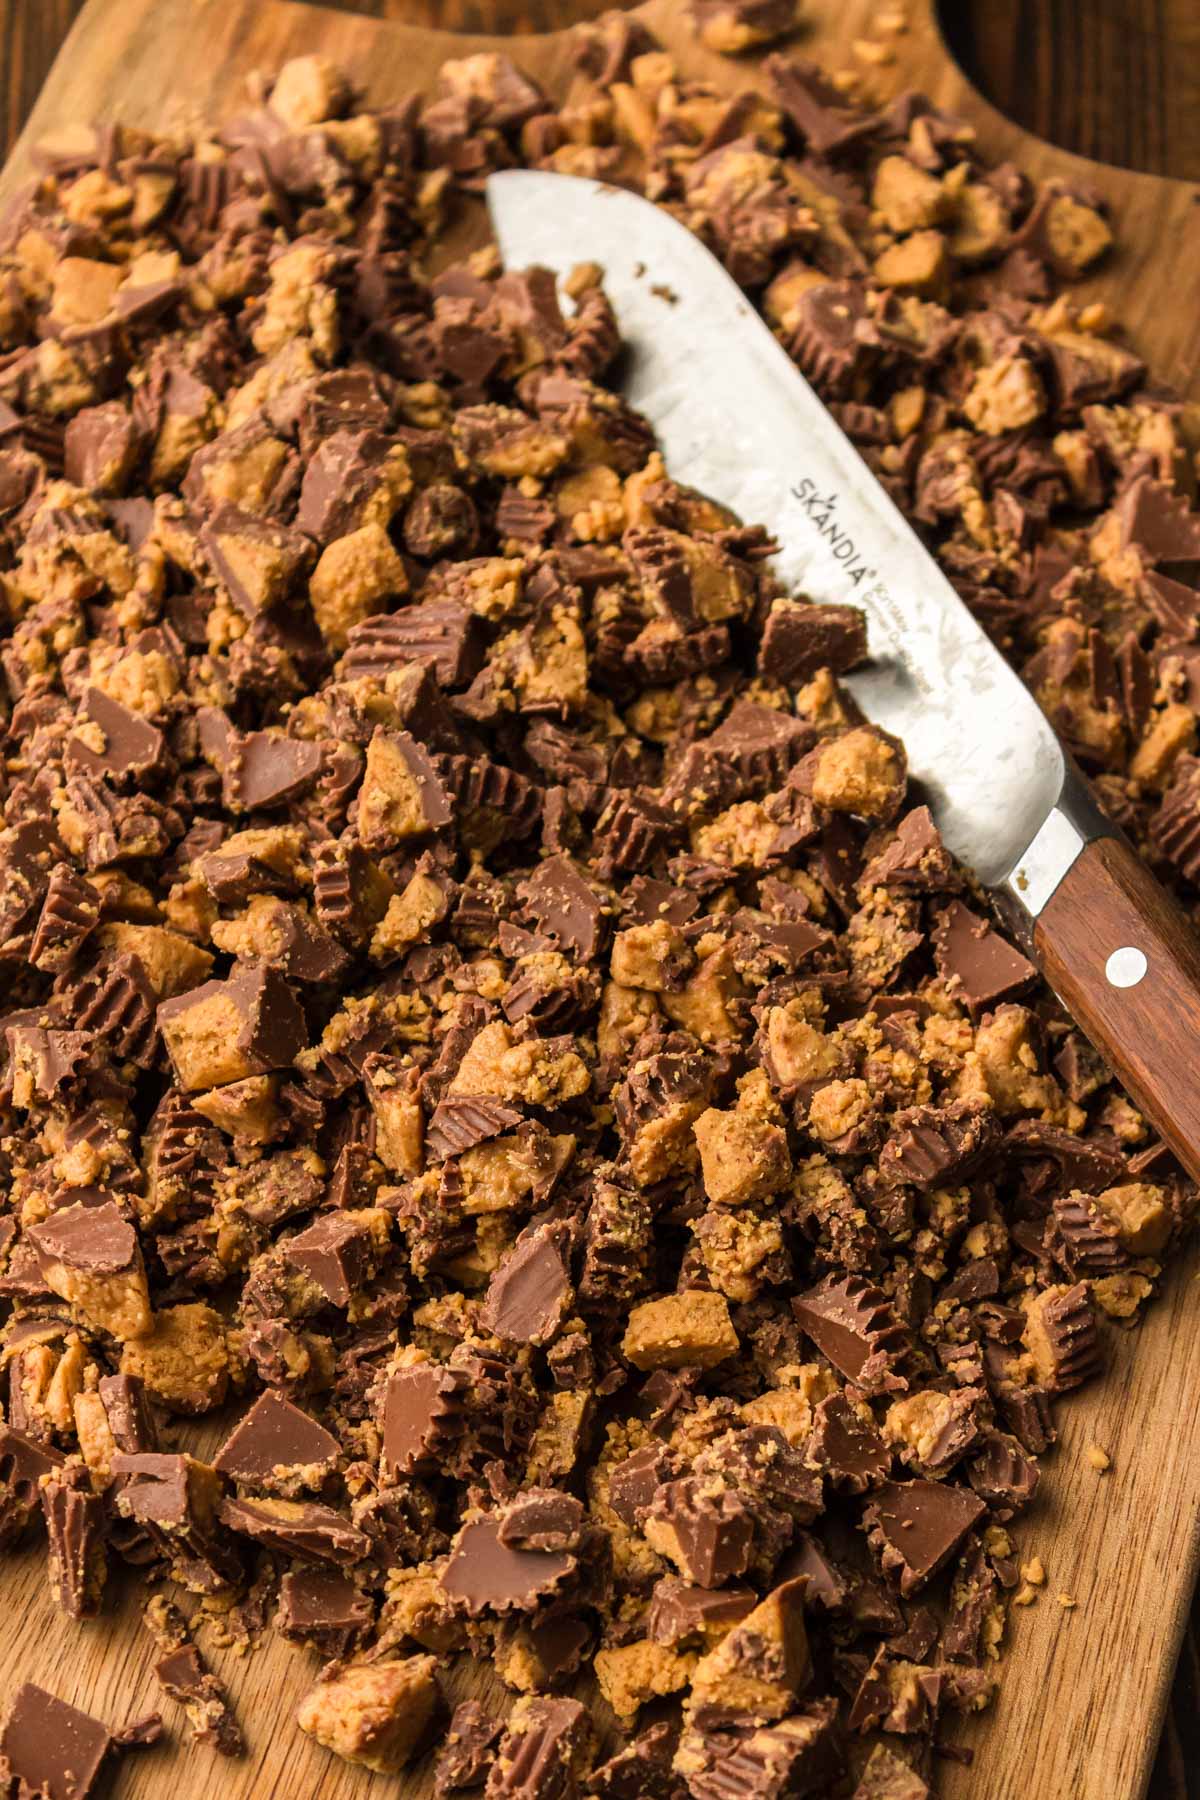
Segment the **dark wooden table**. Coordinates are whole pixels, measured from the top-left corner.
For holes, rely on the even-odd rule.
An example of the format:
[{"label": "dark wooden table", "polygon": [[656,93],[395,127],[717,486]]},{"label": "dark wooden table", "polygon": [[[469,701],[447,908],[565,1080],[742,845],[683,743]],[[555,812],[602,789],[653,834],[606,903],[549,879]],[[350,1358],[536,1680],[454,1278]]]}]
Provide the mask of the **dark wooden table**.
[{"label": "dark wooden table", "polygon": [[[1023,126],[1059,144],[1100,160],[1200,181],[1200,0],[939,0],[946,37],[961,65],[992,102]],[[0,162],[22,126],[46,74],[84,0],[0,0]],[[613,0],[323,0],[340,9],[466,31],[547,31],[602,13]],[[1200,1800],[1200,1597],[1182,1655],[1148,1800]],[[1029,1800],[1068,1800],[1068,1796],[1031,1795]],[[1069,1800],[1104,1800],[1100,1795],[1079,1795]]]}]

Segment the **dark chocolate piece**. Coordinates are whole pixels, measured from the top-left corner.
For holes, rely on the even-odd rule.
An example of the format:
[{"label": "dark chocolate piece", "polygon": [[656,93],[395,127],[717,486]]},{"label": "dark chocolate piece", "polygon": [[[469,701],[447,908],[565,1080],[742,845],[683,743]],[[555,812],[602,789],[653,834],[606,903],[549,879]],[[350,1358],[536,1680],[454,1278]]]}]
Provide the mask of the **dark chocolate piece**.
[{"label": "dark chocolate piece", "polygon": [[1021,993],[1036,977],[1036,969],[1014,948],[1006,942],[988,923],[956,899],[941,913],[932,935],[939,971],[956,997],[961,997],[975,1015]]},{"label": "dark chocolate piece", "polygon": [[108,1729],[97,1720],[28,1681],[17,1690],[0,1733],[0,1772],[9,1790],[33,1800],[88,1800],[97,1793],[114,1741]]},{"label": "dark chocolate piece", "polygon": [[892,1580],[905,1597],[919,1590],[947,1563],[965,1536],[986,1512],[984,1501],[962,1488],[928,1480],[886,1483],[876,1492],[864,1516],[883,1573]]},{"label": "dark chocolate piece", "polygon": [[318,1488],[335,1467],[342,1451],[337,1437],[275,1390],[268,1390],[256,1401],[223,1444],[212,1465],[220,1473],[248,1485],[291,1496],[304,1488]]}]

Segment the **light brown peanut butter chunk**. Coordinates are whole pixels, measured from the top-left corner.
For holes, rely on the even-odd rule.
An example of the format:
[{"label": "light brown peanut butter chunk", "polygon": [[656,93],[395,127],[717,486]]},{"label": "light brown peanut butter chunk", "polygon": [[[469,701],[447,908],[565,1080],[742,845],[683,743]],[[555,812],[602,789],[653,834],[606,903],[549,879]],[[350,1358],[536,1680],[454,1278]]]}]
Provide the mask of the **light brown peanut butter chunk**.
[{"label": "light brown peanut butter chunk", "polygon": [[415,1755],[434,1717],[439,1700],[435,1656],[419,1655],[388,1661],[330,1666],[298,1707],[296,1718],[301,1730],[338,1756],[381,1774],[397,1774]]},{"label": "light brown peanut butter chunk", "polygon": [[724,1296],[697,1289],[640,1304],[631,1310],[622,1346],[623,1354],[639,1369],[695,1367],[710,1368],[738,1353],[738,1341]]}]

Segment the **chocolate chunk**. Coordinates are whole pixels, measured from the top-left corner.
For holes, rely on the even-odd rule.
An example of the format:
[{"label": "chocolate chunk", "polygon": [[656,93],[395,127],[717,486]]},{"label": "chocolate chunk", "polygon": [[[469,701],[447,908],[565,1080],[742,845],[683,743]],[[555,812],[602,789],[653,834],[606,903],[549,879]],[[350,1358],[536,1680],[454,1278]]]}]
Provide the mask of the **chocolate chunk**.
[{"label": "chocolate chunk", "polygon": [[750,1588],[732,1586],[719,1589],[709,1589],[666,1575],[655,1584],[647,1617],[647,1635],[656,1642],[682,1648],[707,1644],[740,1623],[757,1605],[757,1597]]},{"label": "chocolate chunk", "polygon": [[517,1110],[487,1096],[446,1094],[438,1103],[429,1121],[425,1139],[427,1155],[440,1159],[463,1155],[465,1151],[509,1132],[521,1124],[523,1115]]},{"label": "chocolate chunk", "polygon": [[686,1772],[688,1791],[694,1800],[731,1800],[734,1795],[750,1800],[789,1800],[790,1796],[816,1795],[827,1790],[842,1772],[843,1760],[836,1730],[836,1703],[830,1700],[817,1702],[774,1724],[705,1731],[685,1727],[675,1761],[676,1769]]},{"label": "chocolate chunk", "polygon": [[69,965],[81,946],[98,924],[100,915],[100,896],[95,887],[80,876],[69,864],[59,863],[52,869],[29,951],[29,961],[45,973],[58,974]]},{"label": "chocolate chunk", "polygon": [[132,475],[139,451],[139,436],[131,413],[119,402],[113,401],[80,410],[67,423],[63,441],[64,475],[69,482],[97,493],[119,493]]},{"label": "chocolate chunk", "polygon": [[536,1550],[573,1550],[578,1549],[585,1516],[581,1502],[574,1497],[554,1489],[531,1488],[505,1506],[499,1522],[499,1542],[507,1548],[520,1548]]},{"label": "chocolate chunk", "polygon": [[686,1790],[682,1777],[674,1773],[672,1765],[678,1739],[678,1730],[664,1721],[648,1727],[596,1769],[589,1778],[584,1791],[597,1800],[685,1800]]},{"label": "chocolate chunk", "polygon": [[639,1527],[653,1500],[658,1487],[669,1475],[669,1462],[665,1451],[654,1444],[635,1451],[622,1461],[613,1465],[608,1477],[608,1504],[622,1522],[634,1528]]},{"label": "chocolate chunk", "polygon": [[336,1465],[341,1450],[337,1439],[319,1423],[278,1393],[270,1390],[260,1396],[223,1444],[212,1465],[219,1472],[240,1482],[290,1495],[303,1488],[318,1488]]},{"label": "chocolate chunk", "polygon": [[51,1584],[61,1609],[75,1621],[97,1616],[100,1610],[106,1574],[104,1543],[106,1536],[106,1509],[102,1496],[93,1491],[87,1468],[75,1463],[49,1472],[40,1492],[49,1541]]},{"label": "chocolate chunk", "polygon": [[465,1423],[463,1400],[468,1380],[463,1372],[430,1364],[416,1364],[389,1374],[383,1400],[383,1442],[381,1460],[382,1479],[388,1484],[413,1473],[435,1470]]},{"label": "chocolate chunk", "polygon": [[286,980],[269,965],[261,963],[238,964],[228,979],[210,981],[158,1006],[157,1021],[181,1086],[194,1092],[287,1067],[306,1045],[307,1037],[303,1014]]},{"label": "chocolate chunk", "polygon": [[969,1530],[977,1524],[986,1511],[983,1500],[961,1488],[924,1479],[905,1482],[887,1482],[878,1490],[867,1509],[865,1521],[883,1573],[894,1582],[904,1597],[918,1591],[947,1563]]},{"label": "chocolate chunk", "polygon": [[366,771],[357,801],[357,827],[361,843],[367,850],[387,850],[400,843],[439,829],[451,821],[452,808],[438,771],[422,747],[408,733],[377,730],[368,745]]},{"label": "chocolate chunk", "polygon": [[374,1622],[374,1608],[369,1597],[360,1591],[347,1576],[317,1568],[289,1571],[280,1582],[279,1606],[274,1623],[279,1634],[290,1640],[314,1646],[325,1656],[343,1657],[359,1643]]},{"label": "chocolate chunk", "polygon": [[161,731],[99,689],[91,686],[85,692],[75,731],[67,740],[64,756],[65,765],[70,771],[105,776],[116,782],[144,779],[161,768],[165,753],[165,740]]},{"label": "chocolate chunk", "polygon": [[1040,1479],[1039,1466],[1015,1438],[1006,1433],[994,1432],[987,1437],[982,1452],[966,1465],[967,1477],[972,1487],[986,1502],[993,1515],[1003,1522],[1025,1508],[1035,1495]]},{"label": "chocolate chunk", "polygon": [[323,765],[320,745],[299,740],[269,730],[237,735],[233,740],[222,768],[226,804],[234,811],[256,811],[291,805],[314,785]]},{"label": "chocolate chunk", "polygon": [[1038,1378],[1050,1391],[1064,1391],[1081,1385],[1096,1375],[1103,1366],[1103,1354],[1094,1310],[1087,1284],[1079,1282],[1070,1287],[1049,1287],[1036,1294],[1026,1309],[1025,1341],[1030,1350]]},{"label": "chocolate chunk", "polygon": [[476,1700],[466,1700],[455,1708],[436,1762],[434,1789],[437,1796],[482,1789],[494,1760],[494,1752],[504,1728],[501,1722],[486,1712]]},{"label": "chocolate chunk", "polygon": [[802,1329],[842,1375],[871,1394],[907,1385],[895,1369],[908,1350],[907,1339],[885,1294],[859,1276],[830,1276],[816,1287],[792,1299],[792,1309]]},{"label": "chocolate chunk", "polygon": [[186,1454],[122,1451],[112,1459],[111,1471],[116,1480],[115,1505],[122,1518],[144,1526],[170,1557],[178,1579],[197,1592],[219,1592],[241,1576],[241,1563],[235,1547],[217,1530],[214,1518],[221,1489],[220,1477],[209,1467]]},{"label": "chocolate chunk", "polygon": [[651,1543],[672,1557],[688,1581],[702,1588],[712,1588],[746,1572],[750,1564],[754,1533],[754,1516],[744,1500],[732,1490],[710,1492],[702,1479],[690,1477],[662,1484],[646,1517],[645,1532]]},{"label": "chocolate chunk", "polygon": [[522,1233],[491,1279],[480,1316],[485,1328],[498,1337],[523,1344],[544,1345],[558,1332],[570,1304],[573,1293],[567,1256],[571,1234],[565,1226],[553,1223],[535,1226]]},{"label": "chocolate chunk", "polygon": [[814,1410],[813,1428],[806,1449],[806,1460],[825,1471],[835,1488],[848,1493],[862,1494],[880,1481],[891,1471],[892,1455],[873,1425],[840,1394],[821,1400]]},{"label": "chocolate chunk", "polygon": [[974,1016],[1022,992],[1036,977],[1036,969],[985,921],[955,899],[939,916],[932,935],[939,970],[955,997],[963,999]]},{"label": "chocolate chunk", "polygon": [[330,1304],[344,1309],[373,1273],[379,1260],[379,1242],[376,1227],[378,1215],[367,1212],[340,1212],[324,1214],[312,1225],[286,1242],[283,1253],[287,1261],[310,1280]]},{"label": "chocolate chunk", "polygon": [[801,684],[811,679],[820,669],[827,668],[836,673],[845,673],[864,660],[867,654],[866,617],[854,607],[836,605],[798,604],[778,599],[767,615],[758,652],[758,669],[762,675],[782,685]]},{"label": "chocolate chunk", "polygon": [[17,1690],[0,1734],[0,1773],[18,1794],[45,1800],[87,1800],[97,1793],[114,1742],[107,1728],[98,1721],[28,1681]]},{"label": "chocolate chunk", "polygon": [[999,1129],[992,1112],[962,1101],[955,1101],[945,1108],[926,1106],[906,1109],[895,1115],[891,1132],[879,1154],[879,1171],[886,1181],[911,1185],[924,1194],[936,1187],[951,1186],[977,1171],[988,1162],[999,1142]]},{"label": "chocolate chunk", "polygon": [[576,1559],[570,1552],[514,1548],[501,1541],[502,1520],[493,1515],[464,1523],[456,1534],[448,1561],[438,1578],[443,1592],[453,1606],[473,1616],[485,1613],[503,1614],[513,1610],[528,1611],[557,1590],[575,1573]]},{"label": "chocolate chunk", "polygon": [[587,1711],[577,1700],[522,1696],[515,1705],[506,1726],[487,1781],[486,1800],[557,1800],[579,1790],[580,1783],[590,1765],[593,1734]]},{"label": "chocolate chunk", "polygon": [[218,1514],[222,1524],[273,1551],[305,1560],[351,1566],[369,1554],[371,1540],[338,1511],[320,1504],[279,1499],[255,1499],[247,1498],[223,1500]]},{"label": "chocolate chunk", "polygon": [[1115,505],[1114,512],[1123,546],[1137,545],[1150,563],[1170,565],[1200,560],[1200,516],[1190,509],[1184,497],[1150,475],[1142,475],[1127,486]]},{"label": "chocolate chunk", "polygon": [[344,680],[355,680],[367,675],[383,675],[406,663],[429,664],[442,687],[449,689],[465,686],[476,677],[483,665],[486,641],[482,622],[464,607],[452,600],[427,600],[390,614],[374,616],[349,629],[348,646],[340,668]]},{"label": "chocolate chunk", "polygon": [[63,1456],[50,1445],[41,1443],[8,1426],[0,1426],[0,1548],[12,1545],[20,1539],[38,1509],[42,1481],[62,1466]]},{"label": "chocolate chunk", "polygon": [[564,856],[554,856],[542,862],[532,876],[517,889],[526,914],[534,922],[539,932],[570,950],[582,962],[590,961],[598,951],[605,907],[603,897]]}]

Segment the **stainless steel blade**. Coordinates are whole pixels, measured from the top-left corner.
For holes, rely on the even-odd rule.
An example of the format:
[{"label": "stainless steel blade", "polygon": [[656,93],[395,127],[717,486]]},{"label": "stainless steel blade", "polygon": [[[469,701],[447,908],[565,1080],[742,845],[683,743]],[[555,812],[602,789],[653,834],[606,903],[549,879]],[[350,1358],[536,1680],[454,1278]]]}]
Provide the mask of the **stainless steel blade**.
[{"label": "stainless steel blade", "polygon": [[774,564],[788,588],[819,601],[856,603],[868,616],[871,662],[848,680],[867,715],[903,739],[947,844],[989,885],[1011,876],[1036,838],[1062,834],[1052,813],[1065,781],[1064,752],[1035,702],[971,616],[920,541],[736,284],[690,230],[654,204],[600,182],[547,173],[511,170],[488,179],[487,202],[502,255],[513,268],[539,264],[563,273],[583,259],[599,262],[630,353],[623,391],[656,428],[670,473],[771,530],[782,546]]}]

